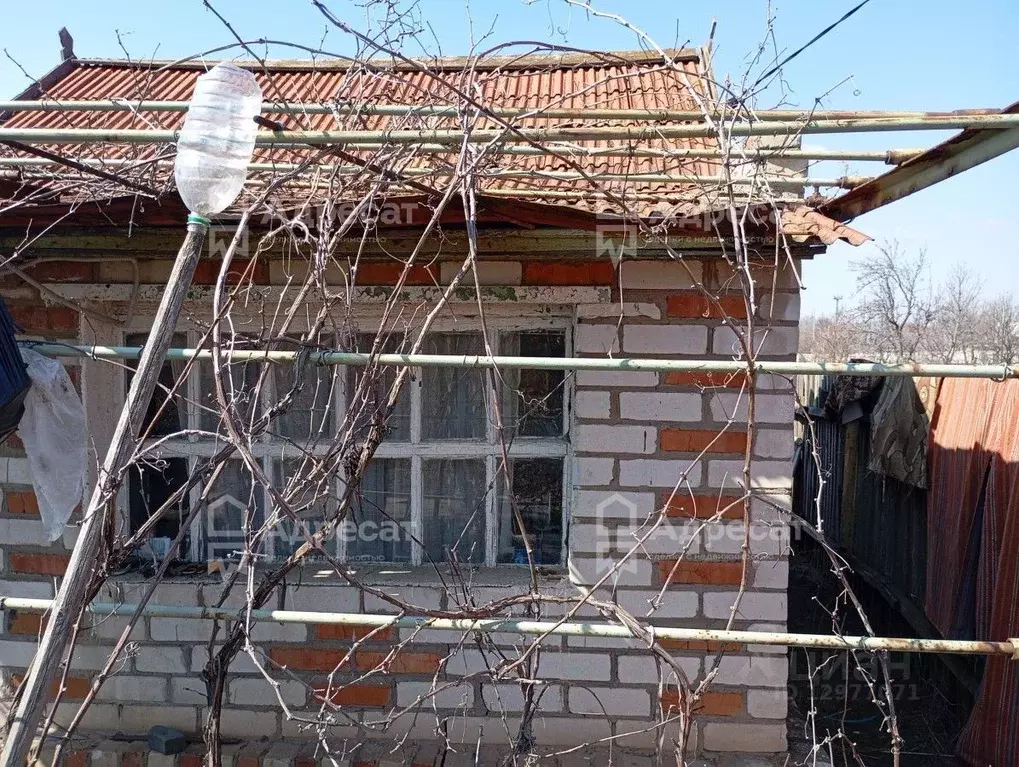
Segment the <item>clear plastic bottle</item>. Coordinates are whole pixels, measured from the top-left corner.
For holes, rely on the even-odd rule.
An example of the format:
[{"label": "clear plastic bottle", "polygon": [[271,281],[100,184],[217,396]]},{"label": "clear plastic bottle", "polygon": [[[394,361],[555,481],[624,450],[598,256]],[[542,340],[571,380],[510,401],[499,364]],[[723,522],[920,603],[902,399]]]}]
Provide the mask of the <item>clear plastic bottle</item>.
[{"label": "clear plastic bottle", "polygon": [[236,198],[243,186],[251,159],[258,127],[253,119],[260,111],[262,100],[261,90],[253,74],[231,63],[221,62],[198,78],[178,140],[175,164],[175,177],[178,191],[184,203],[192,213],[208,218],[225,210]]}]

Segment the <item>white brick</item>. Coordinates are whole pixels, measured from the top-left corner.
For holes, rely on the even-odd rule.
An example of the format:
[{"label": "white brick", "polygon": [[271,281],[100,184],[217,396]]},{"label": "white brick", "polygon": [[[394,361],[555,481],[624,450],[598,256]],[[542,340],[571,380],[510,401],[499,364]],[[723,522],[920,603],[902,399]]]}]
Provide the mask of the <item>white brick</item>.
[{"label": "white brick", "polygon": [[[491,713],[506,712],[519,712],[523,710],[524,698],[520,684],[484,684],[482,690],[483,696],[487,708]],[[538,702],[538,710],[542,712],[560,712],[563,707],[563,694],[560,685],[538,685],[534,692],[534,697]]]},{"label": "white brick", "polygon": [[[787,613],[787,598],[785,593],[747,591],[740,600],[736,615],[737,619],[752,620],[768,620],[785,621]],[[732,607],[739,593],[733,592],[710,592],[703,595],[705,616],[709,618],[728,618]]]},{"label": "white brick", "polygon": [[177,674],[186,674],[188,669],[185,661],[182,648],[164,645],[140,645],[135,656],[135,669],[140,672],[147,672]]},{"label": "white brick", "polygon": [[[150,604],[193,607],[213,603],[210,601],[203,602],[199,583],[161,583],[155,589],[150,600]],[[150,584],[142,582],[138,583],[124,582],[116,585],[121,586],[120,593],[113,601],[121,599],[126,603],[138,603]],[[107,599],[99,601],[112,601]],[[206,588],[211,587],[207,583]]]},{"label": "white brick", "polygon": [[279,623],[264,621],[259,621],[252,624],[250,635],[252,641],[257,643],[276,642],[303,642],[307,640],[308,630],[306,625],[293,623]]},{"label": "white brick", "polygon": [[703,732],[703,748],[712,751],[751,753],[773,753],[786,752],[787,746],[785,723],[767,724],[724,723],[712,722],[705,724]]},{"label": "white brick", "polygon": [[0,580],[0,593],[6,596],[26,598],[50,599],[54,597],[54,586],[52,581],[46,580],[39,581],[21,580]]},{"label": "white brick", "polygon": [[[767,423],[778,423],[787,425],[792,423],[795,400],[791,395],[777,394],[757,394],[755,401],[755,420],[758,424]],[[711,418],[717,422],[727,421],[731,418],[738,422],[747,422],[747,393],[733,392],[723,392],[712,395],[710,402]]]},{"label": "white brick", "polygon": [[276,680],[279,692],[268,684],[264,677],[235,679],[229,683],[229,702],[236,705],[267,706],[278,705],[279,695],[287,705],[301,706],[305,704],[306,696],[306,688],[302,683],[291,680]]},{"label": "white brick", "polygon": [[[522,265],[518,262],[476,261],[476,265],[478,281],[482,285],[521,285]],[[453,261],[445,261],[440,263],[440,280],[443,285],[447,285],[455,278],[463,262]],[[463,284],[474,285],[474,278],[473,273],[468,273]]]},{"label": "white brick", "polygon": [[702,278],[702,264],[697,261],[680,261],[665,258],[661,260],[649,261],[625,260],[620,263],[620,280],[624,289],[646,288],[653,289],[688,289],[694,287]]},{"label": "white brick", "polygon": [[[157,723],[180,730],[188,734],[197,732],[197,709],[192,707],[134,705],[116,706],[119,712],[119,724],[115,729],[123,733],[143,735],[152,727],[153,723]],[[249,730],[248,735],[257,731]]]},{"label": "white brick", "polygon": [[608,552],[611,547],[612,532],[601,524],[571,524],[569,538],[569,550],[582,553]]},{"label": "white brick", "polygon": [[756,379],[756,388],[758,392],[767,391],[775,391],[787,393],[790,397],[794,397],[795,388],[793,382],[787,377],[776,374],[766,373],[759,373]]},{"label": "white brick", "polygon": [[598,354],[605,354],[619,351],[619,327],[614,324],[577,324],[574,336],[574,350],[579,353]]},{"label": "white brick", "polygon": [[[387,594],[408,604],[427,610],[440,609],[444,588],[435,586],[431,587],[399,586],[387,586],[385,590]],[[395,613],[399,610],[391,603],[373,595],[365,594],[365,607],[364,612],[369,614],[382,613]]]},{"label": "white brick", "polygon": [[791,460],[794,454],[795,444],[793,431],[790,427],[785,429],[758,429],[755,434],[753,453],[755,457],[787,460]]},{"label": "white brick", "polygon": [[[620,682],[624,684],[658,684],[662,678],[665,685],[676,685],[678,680],[674,670],[669,665],[662,663],[660,672],[653,655],[647,654],[628,656],[619,656],[618,661],[618,677]],[[698,657],[675,657],[676,662],[689,681],[694,682],[702,673],[702,659]]]},{"label": "white brick", "polygon": [[654,493],[599,491],[591,491],[581,490],[576,493],[572,513],[573,518],[600,518],[605,519],[644,520],[655,511],[656,505]]},{"label": "white brick", "polygon": [[[113,646],[100,646],[94,645],[78,644],[75,648],[72,658],[72,668],[79,669],[97,670],[104,667],[113,649]],[[121,653],[120,658],[126,657],[124,653]]]},{"label": "white brick", "polygon": [[610,539],[605,541],[613,544],[616,552],[625,553],[636,548],[639,555],[668,555],[677,556],[683,552],[691,556],[700,552],[699,542],[694,539],[695,526],[677,525],[665,522],[655,527],[653,523],[621,526],[616,528]]},{"label": "white brick", "polygon": [[614,302],[613,303],[581,305],[577,307],[577,318],[591,319],[596,318],[641,317],[656,319],[661,319],[661,310],[656,304],[648,303],[622,302],[624,303]]},{"label": "white brick", "polygon": [[[207,641],[212,637],[213,622],[198,619],[160,618],[152,617],[150,621],[150,635],[153,641],[162,642],[200,642]],[[220,633],[222,634],[223,629],[221,624]]]},{"label": "white brick", "polygon": [[172,677],[171,682],[171,695],[174,703],[203,705],[207,704],[206,688],[205,683],[199,676],[186,676],[182,677]]},{"label": "white brick", "polygon": [[[414,681],[398,682],[396,689],[397,705],[401,707],[411,706],[420,698],[424,698],[417,710],[426,714],[434,708],[445,709],[469,709],[473,702],[473,687],[468,684],[458,684],[447,688],[449,681],[441,680],[436,684]],[[440,690],[434,694],[430,694],[435,690]]]},{"label": "white brick", "polygon": [[578,425],[574,431],[574,447],[577,452],[651,454],[657,450],[657,431],[654,427],[607,425]]},{"label": "white brick", "polygon": [[30,665],[35,654],[37,645],[35,641],[0,641],[0,668],[25,668]]},{"label": "white brick", "polygon": [[285,599],[285,609],[299,611],[312,611],[326,609],[336,612],[360,612],[360,593],[358,589],[347,586],[335,585],[313,585],[304,584],[297,586],[287,587]]},{"label": "white brick", "polygon": [[18,545],[49,546],[50,544],[44,533],[40,519],[16,519],[0,518],[0,541],[5,545]]},{"label": "white brick", "polygon": [[763,319],[771,321],[787,321],[794,322],[799,319],[801,302],[799,292],[787,293],[764,294],[759,301],[759,314]]},{"label": "white brick", "polygon": [[691,422],[702,420],[702,396],[698,393],[648,392],[620,392],[620,415],[622,419],[646,421]]},{"label": "white brick", "polygon": [[665,325],[626,325],[623,331],[623,349],[625,353],[672,354],[699,355],[707,351],[707,328],[700,325]]},{"label": "white brick", "polygon": [[581,486],[603,486],[612,483],[615,462],[614,458],[602,458],[585,456],[574,458],[574,484]]},{"label": "white brick", "polygon": [[6,466],[6,477],[5,482],[9,484],[27,485],[31,485],[33,481],[27,457],[11,457],[3,459]]},{"label": "white brick", "polygon": [[[533,727],[536,742],[545,745],[575,747],[581,744],[604,740],[613,734],[610,720],[603,717],[568,718],[544,716],[536,718]],[[585,761],[578,762],[574,761],[567,762],[564,758],[558,763],[566,765],[590,764]],[[506,743],[505,733],[501,740],[501,746]],[[491,720],[488,720],[487,729],[491,729]],[[628,762],[633,765],[640,762]]]},{"label": "white brick", "polygon": [[500,665],[500,657],[492,652],[483,653],[479,650],[468,647],[462,647],[445,662],[444,667],[446,673],[455,676],[463,676],[485,672],[490,669],[494,670]]},{"label": "white brick", "polygon": [[659,376],[658,372],[638,371],[601,371],[581,370],[576,373],[576,382],[579,387],[592,387],[596,388],[611,387],[653,387],[659,384]]},{"label": "white brick", "polygon": [[[786,656],[772,656],[766,657],[742,655],[727,655],[719,660],[717,673],[713,680],[714,684],[721,685],[767,687],[786,689],[788,674],[788,661]],[[707,671],[713,666],[709,660]]]},{"label": "white brick", "polygon": [[240,710],[224,707],[222,712],[221,729],[223,735],[230,737],[243,737],[250,738],[252,733],[256,733],[258,737],[271,739],[275,736],[277,727],[277,713],[270,713]]},{"label": "white brick", "polygon": [[[761,264],[754,264],[751,268],[751,276],[761,294],[772,289],[783,290],[799,290],[800,280],[796,279],[798,274],[802,274],[801,261],[794,259],[791,264],[789,259],[781,255],[779,263]],[[718,259],[715,263],[716,276],[720,285],[738,288],[741,283],[741,274],[737,274],[735,268]]]},{"label": "white brick", "polygon": [[573,651],[545,651],[541,653],[539,666],[535,678],[552,681],[562,679],[569,680],[608,681],[610,677],[610,660],[607,654],[584,653]]},{"label": "white brick", "polygon": [[788,712],[788,697],[786,689],[766,690],[749,689],[746,696],[748,713],[754,718],[779,719],[784,720]]},{"label": "white brick", "polygon": [[[774,461],[758,459],[751,462],[750,484],[753,489],[792,489],[792,464],[787,461]],[[708,469],[708,486],[714,488],[743,488],[743,460],[709,460]]]},{"label": "white brick", "polygon": [[[762,359],[770,357],[784,357],[797,354],[799,338],[798,328],[794,326],[783,326],[762,329],[755,331],[753,346],[755,359]],[[742,349],[736,342],[736,335],[732,328],[726,327],[719,327],[714,329],[712,343],[712,353],[718,355],[728,355],[743,358]]]},{"label": "white brick", "polygon": [[620,461],[620,485],[632,487],[674,487],[681,481],[695,487],[700,484],[702,469],[701,463],[692,463],[688,460],[664,460],[639,459]]},{"label": "white brick", "polygon": [[569,707],[571,712],[585,715],[645,717],[650,716],[650,692],[645,689],[615,687],[608,688],[571,687],[569,691]]},{"label": "white brick", "polygon": [[579,418],[596,419],[602,419],[609,418],[611,410],[610,403],[611,397],[608,392],[579,390],[574,399],[574,407],[575,413]]},{"label": "white brick", "polygon": [[789,564],[786,558],[780,559],[769,559],[757,560],[754,565],[752,587],[757,588],[765,588],[785,590],[788,586]]},{"label": "white brick", "polygon": [[167,700],[167,688],[166,681],[162,678],[147,676],[129,676],[114,674],[103,684],[98,694],[98,699],[116,702],[162,702]]},{"label": "white brick", "polygon": [[571,551],[568,564],[570,582],[579,586],[592,587],[607,575],[609,576],[602,585],[603,589],[619,585],[650,586],[653,570],[653,563],[646,559],[632,557],[623,562],[621,557],[599,556],[588,558],[575,557]]},{"label": "white brick", "polygon": [[637,617],[645,617],[652,606],[651,599],[659,606],[651,614],[652,618],[681,618],[696,617],[699,605],[699,596],[697,592],[673,589],[665,590],[663,594],[659,589],[637,590],[619,590],[615,594],[615,601],[621,607]]},{"label": "white brick", "polygon": [[[120,722],[118,714],[119,706],[102,703],[95,703],[89,706],[79,724],[80,731],[94,731],[111,733],[119,730]],[[59,728],[66,729],[74,718],[80,707],[80,702],[66,702],[58,705],[54,721]]]},{"label": "white brick", "polygon": [[[246,652],[239,652],[230,664],[230,674],[260,674],[261,672]],[[191,657],[190,670],[194,675],[204,671],[208,660],[208,651],[206,645],[191,648]],[[221,647],[215,646],[214,653]],[[263,661],[264,666],[269,662]]]},{"label": "white brick", "polygon": [[[700,536],[705,552],[717,554],[737,554],[742,552],[745,536],[743,522],[715,522],[705,526]],[[766,554],[776,555],[788,551],[788,527],[780,525],[752,524],[750,528],[749,544],[751,556]]]},{"label": "white brick", "polygon": [[[101,639],[119,639],[124,630],[130,622],[130,618],[126,616],[120,616],[93,614],[91,618],[91,623],[88,629],[92,635]],[[145,620],[139,620],[133,627],[129,636],[132,641],[144,641],[146,637]]]}]

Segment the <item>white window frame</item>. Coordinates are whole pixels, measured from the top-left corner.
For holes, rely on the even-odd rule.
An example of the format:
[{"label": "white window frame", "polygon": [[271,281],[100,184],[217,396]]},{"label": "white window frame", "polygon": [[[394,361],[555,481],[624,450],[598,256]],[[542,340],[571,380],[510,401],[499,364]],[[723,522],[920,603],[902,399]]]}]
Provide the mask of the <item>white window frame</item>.
[{"label": "white window frame", "polygon": [[[494,419],[488,416],[485,438],[475,440],[439,440],[424,442],[421,437],[422,389],[421,369],[413,369],[407,385],[410,396],[410,442],[383,441],[376,450],[375,458],[409,458],[411,463],[411,565],[418,566],[424,563],[423,536],[423,460],[430,458],[465,459],[485,459],[486,487],[494,488],[486,496],[486,532],[484,566],[512,567],[517,565],[497,563],[499,527],[499,487],[495,480],[502,454]],[[570,432],[573,395],[573,376],[566,376],[563,385],[563,417],[561,437],[515,437],[509,442],[509,458],[554,458],[562,460],[562,540],[559,567],[567,562],[572,478],[572,450]],[[547,314],[539,310],[534,315],[485,317],[494,353],[499,355],[503,333],[544,330],[562,331],[566,358],[573,355],[573,313]],[[192,435],[186,439],[167,443],[151,453],[154,458],[186,457],[190,475],[200,460],[213,455],[222,444]],[[285,443],[271,442],[264,436],[251,446],[253,456],[263,460],[263,470],[274,477],[274,462],[286,460]],[[198,428],[200,409],[200,376],[192,373],[187,380],[186,428]],[[206,561],[204,525],[200,514],[191,524],[189,559],[197,562]],[[436,321],[431,333],[481,333],[476,318],[462,317],[458,320]],[[340,374],[334,387],[333,404],[338,423],[346,407],[346,375]],[[130,525],[129,495],[126,481],[116,501],[120,518]],[[144,318],[136,318],[130,325],[120,330],[121,342],[129,335],[146,332],[150,327]],[[203,333],[182,322],[176,332],[186,334],[188,346],[195,347]],[[347,547],[342,535],[336,535],[335,553],[341,561],[346,561]],[[126,387],[123,375],[116,393],[118,409],[122,406]],[[199,500],[201,488],[194,488],[190,494],[191,509]],[[491,384],[486,382],[489,401],[495,402]],[[371,318],[360,322],[361,328],[372,328]],[[265,396],[273,396],[271,378]],[[342,489],[342,477],[337,477],[337,493]],[[263,507],[267,513],[271,505],[263,497]]]}]

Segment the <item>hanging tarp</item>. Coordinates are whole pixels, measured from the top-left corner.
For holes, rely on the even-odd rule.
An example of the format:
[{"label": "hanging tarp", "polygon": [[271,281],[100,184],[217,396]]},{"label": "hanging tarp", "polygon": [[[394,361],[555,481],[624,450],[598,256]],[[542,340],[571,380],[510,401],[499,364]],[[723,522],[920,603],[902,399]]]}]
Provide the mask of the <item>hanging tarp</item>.
[{"label": "hanging tarp", "polygon": [[927,488],[927,455],[929,424],[927,413],[912,380],[903,377],[886,379],[880,390],[877,403],[870,415],[871,455],[868,467],[872,472],[890,477],[905,484],[922,489]]}]

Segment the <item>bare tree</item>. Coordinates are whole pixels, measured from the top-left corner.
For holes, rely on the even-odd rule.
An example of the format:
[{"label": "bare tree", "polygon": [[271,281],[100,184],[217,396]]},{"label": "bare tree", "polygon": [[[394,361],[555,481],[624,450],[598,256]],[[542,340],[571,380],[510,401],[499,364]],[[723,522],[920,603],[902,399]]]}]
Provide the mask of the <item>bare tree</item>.
[{"label": "bare tree", "polygon": [[985,360],[990,363],[1002,363],[1011,364],[1019,360],[1019,305],[1012,294],[1005,294],[987,303],[983,310],[979,325],[979,333],[984,340],[983,349]]},{"label": "bare tree", "polygon": [[851,262],[851,267],[855,274],[860,301],[856,311],[869,345],[881,360],[907,361],[916,360],[927,339],[937,312],[937,306],[931,290],[926,252],[923,248],[914,256],[907,255],[897,241],[893,240],[877,246],[877,256],[872,260]]},{"label": "bare tree", "polygon": [[957,263],[941,286],[935,300],[936,311],[927,340],[928,357],[934,361],[946,363],[961,362],[971,363],[975,361],[977,350],[977,322],[980,312],[982,282],[969,267],[962,263]]}]

